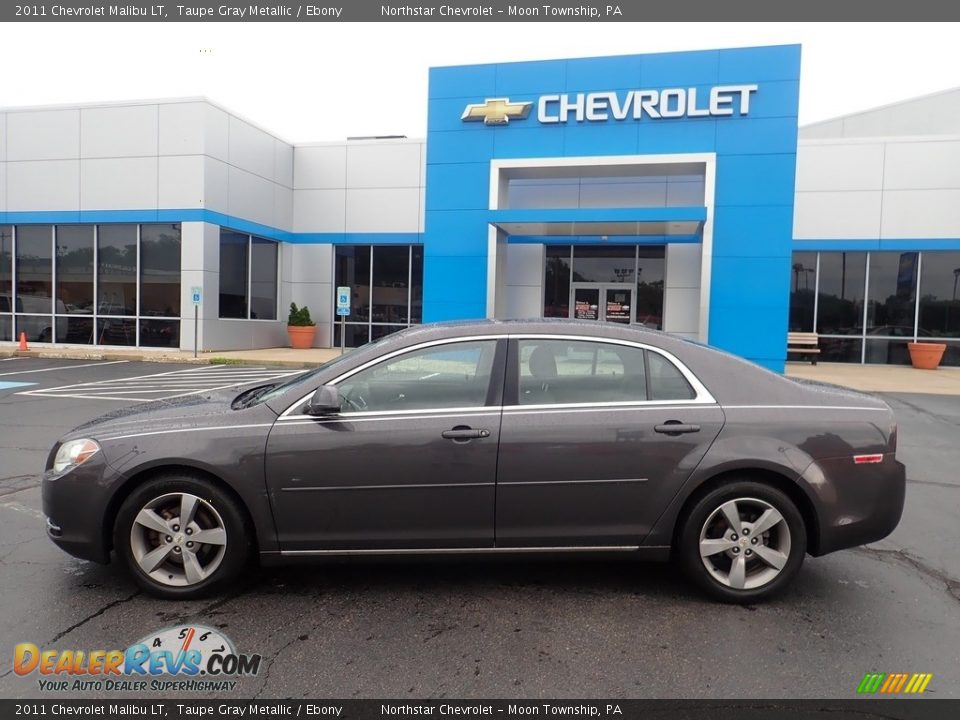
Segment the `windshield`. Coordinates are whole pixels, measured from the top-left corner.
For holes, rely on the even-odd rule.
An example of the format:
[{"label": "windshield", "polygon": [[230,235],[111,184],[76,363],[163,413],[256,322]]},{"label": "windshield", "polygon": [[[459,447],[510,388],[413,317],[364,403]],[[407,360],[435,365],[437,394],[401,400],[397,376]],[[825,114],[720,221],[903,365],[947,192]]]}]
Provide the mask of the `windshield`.
[{"label": "windshield", "polygon": [[[337,356],[313,369],[304,372],[282,383],[268,387],[248,398],[243,402],[243,407],[249,407],[263,403],[275,398],[299,386],[307,384],[319,373],[332,367],[351,355],[357,348],[350,348],[345,350],[344,354]],[[383,343],[396,337],[396,334],[384,336],[360,347],[366,348]]]},{"label": "windshield", "polygon": [[306,371],[283,382],[266,388],[264,392],[258,393],[242,405],[248,407],[261,404],[279,396],[296,387],[307,383],[319,373],[337,364],[350,355],[353,349],[348,349],[345,353],[323,363],[317,367]]}]

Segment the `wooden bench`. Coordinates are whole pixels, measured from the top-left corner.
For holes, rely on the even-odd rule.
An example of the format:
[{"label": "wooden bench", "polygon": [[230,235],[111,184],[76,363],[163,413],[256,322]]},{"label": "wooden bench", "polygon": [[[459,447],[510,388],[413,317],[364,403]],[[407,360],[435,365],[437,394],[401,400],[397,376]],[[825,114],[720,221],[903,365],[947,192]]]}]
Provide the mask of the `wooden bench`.
[{"label": "wooden bench", "polygon": [[811,361],[813,365],[817,365],[817,356],[820,354],[818,333],[813,332],[788,332],[788,342],[787,353],[806,354],[811,355]]}]

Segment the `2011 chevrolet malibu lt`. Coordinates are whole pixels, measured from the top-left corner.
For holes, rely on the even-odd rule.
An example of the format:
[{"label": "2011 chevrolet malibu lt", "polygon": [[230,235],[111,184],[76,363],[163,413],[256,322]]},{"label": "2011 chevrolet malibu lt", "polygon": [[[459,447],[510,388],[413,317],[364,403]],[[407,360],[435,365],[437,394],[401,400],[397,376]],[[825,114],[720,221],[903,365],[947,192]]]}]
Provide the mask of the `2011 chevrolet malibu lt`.
[{"label": "2011 chevrolet malibu lt", "polygon": [[796,575],[806,554],[815,556],[882,539],[898,525],[904,503],[905,469],[895,458],[897,429],[893,413],[880,399],[839,388],[791,380],[728,354],[658,332],[568,321],[482,321],[417,327],[367,345],[287,382],[123,408],[74,429],[52,447],[43,481],[43,503],[50,538],[74,556],[107,563],[113,551],[146,590],[165,598],[187,598],[209,592],[235,578],[255,556],[264,564],[334,556],[481,553],[607,553],[646,559],[675,559],[701,588],[720,600],[749,603],[776,593]]}]

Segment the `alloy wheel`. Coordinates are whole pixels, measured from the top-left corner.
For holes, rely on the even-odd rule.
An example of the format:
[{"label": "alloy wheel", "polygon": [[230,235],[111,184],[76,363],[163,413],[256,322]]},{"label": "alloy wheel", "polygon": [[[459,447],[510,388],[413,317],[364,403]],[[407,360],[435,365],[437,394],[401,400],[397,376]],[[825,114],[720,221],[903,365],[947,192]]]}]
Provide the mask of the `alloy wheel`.
[{"label": "alloy wheel", "polygon": [[770,583],[781,573],[790,556],[791,538],[789,527],[781,512],[768,502],[756,498],[744,497],[724,502],[709,515],[700,532],[699,543],[700,557],[709,574],[722,585],[737,590],[752,590]]},{"label": "alloy wheel", "polygon": [[177,492],[158,496],[144,505],[135,517],[130,533],[130,546],[133,558],[143,572],[157,582],[167,586],[184,587],[199,584],[211,576],[222,563],[226,551],[227,535],[223,518],[209,502],[191,493]]}]

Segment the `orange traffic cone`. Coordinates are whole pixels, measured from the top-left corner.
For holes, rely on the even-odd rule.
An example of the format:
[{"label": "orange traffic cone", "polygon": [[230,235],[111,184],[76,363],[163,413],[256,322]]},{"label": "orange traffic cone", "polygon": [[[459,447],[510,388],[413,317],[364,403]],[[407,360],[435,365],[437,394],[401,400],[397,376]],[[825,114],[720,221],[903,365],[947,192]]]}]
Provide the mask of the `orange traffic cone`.
[{"label": "orange traffic cone", "polygon": [[19,342],[19,351],[27,351],[28,347],[27,340],[25,332],[21,332]]}]

